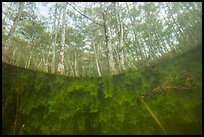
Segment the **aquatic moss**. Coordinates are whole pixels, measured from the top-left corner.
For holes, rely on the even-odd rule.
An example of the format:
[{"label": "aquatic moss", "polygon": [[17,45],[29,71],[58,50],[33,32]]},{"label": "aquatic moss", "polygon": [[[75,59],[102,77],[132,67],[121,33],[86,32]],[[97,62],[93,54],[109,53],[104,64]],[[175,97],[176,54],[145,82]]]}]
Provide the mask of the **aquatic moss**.
[{"label": "aquatic moss", "polygon": [[[100,78],[69,78],[62,76],[57,76],[40,72],[35,72],[5,64],[2,67],[3,78],[2,85],[2,104],[3,108],[2,117],[3,134],[13,134],[13,129],[14,121],[17,121],[15,134],[18,134],[23,126],[21,134],[164,134],[147,109],[138,97],[140,95],[154,113],[166,130],[168,134],[201,134],[202,129],[202,80],[201,73],[202,71],[200,46],[188,52],[178,56],[161,60],[157,63],[135,71],[128,71],[122,74],[111,76],[107,76]],[[18,99],[18,105],[15,104]]]}]

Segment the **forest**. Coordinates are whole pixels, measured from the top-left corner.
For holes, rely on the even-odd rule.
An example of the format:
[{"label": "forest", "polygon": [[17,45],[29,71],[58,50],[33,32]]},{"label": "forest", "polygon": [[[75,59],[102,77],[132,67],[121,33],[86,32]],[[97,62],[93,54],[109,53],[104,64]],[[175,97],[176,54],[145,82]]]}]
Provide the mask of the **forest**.
[{"label": "forest", "polygon": [[[78,2],[63,3],[38,3],[28,2],[24,3],[12,2],[3,3],[2,18],[2,54],[3,52],[2,61],[11,64],[29,69],[58,74],[75,77],[84,76],[90,77],[95,76],[112,75],[121,73],[128,69],[136,69],[141,66],[147,65],[152,60],[158,58],[171,51],[176,54],[198,45],[201,40],[202,29],[201,16],[202,4],[195,2],[175,2],[170,3],[160,2],[131,2],[106,2],[108,3],[99,2],[77,3]],[[42,11],[37,8],[39,4],[43,6],[49,5],[49,14],[45,17],[39,15]]]},{"label": "forest", "polygon": [[202,2],[197,2],[2,2],[2,134],[6,135],[11,134],[30,134],[34,135],[39,134],[53,135],[70,134],[97,135],[102,134],[143,134],[147,135],[152,134],[202,134]]}]

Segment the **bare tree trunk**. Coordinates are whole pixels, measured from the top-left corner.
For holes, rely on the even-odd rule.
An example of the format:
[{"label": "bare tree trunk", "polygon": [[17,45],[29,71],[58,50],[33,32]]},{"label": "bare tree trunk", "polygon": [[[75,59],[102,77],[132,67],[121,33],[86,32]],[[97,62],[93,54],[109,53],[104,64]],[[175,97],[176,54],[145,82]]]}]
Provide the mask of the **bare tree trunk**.
[{"label": "bare tree trunk", "polygon": [[52,62],[51,73],[55,73],[55,41],[52,46],[53,46],[53,51]]},{"label": "bare tree trunk", "polygon": [[[53,53],[52,60],[51,73],[55,73],[55,51],[56,39],[57,35],[56,31],[57,31],[56,25],[56,21],[57,17],[56,19],[57,14],[56,16],[57,12],[57,6],[56,4],[55,11],[54,15],[55,17],[53,25],[53,29],[52,44],[53,51],[52,55]],[[59,22],[60,22],[58,19],[58,25],[59,27]]]},{"label": "bare tree trunk", "polygon": [[74,71],[71,63],[69,61],[68,65],[69,64],[71,70],[70,71],[70,76],[74,76]]},{"label": "bare tree trunk", "polygon": [[128,4],[126,3],[127,10],[130,17],[131,25],[134,35],[134,40],[138,46],[138,48],[137,48],[139,52],[136,53],[140,55],[143,60],[144,58],[144,54],[142,50],[143,49],[140,39],[139,39],[136,31],[134,27],[135,26],[135,22],[136,22],[134,17],[132,16],[131,15]]},{"label": "bare tree trunk", "polygon": [[64,74],[64,55],[65,41],[65,27],[66,23],[65,25],[66,17],[67,2],[66,5],[64,2],[63,5],[64,3],[63,12],[62,27],[61,39],[61,43],[60,56],[60,61],[58,65],[58,71],[60,74]]},{"label": "bare tree trunk", "polygon": [[12,57],[11,63],[14,64],[16,64],[15,56],[17,49],[16,47],[13,52]]},{"label": "bare tree trunk", "polygon": [[20,60],[21,54],[19,53],[18,57],[16,63],[17,61],[16,66],[19,66],[20,62]]},{"label": "bare tree trunk", "polygon": [[9,47],[8,48],[10,47],[10,41],[13,37],[17,26],[22,13],[24,6],[24,2],[19,2],[19,7],[17,15],[14,20],[13,23],[13,25],[12,25],[9,33],[7,37],[7,39],[5,45]]},{"label": "bare tree trunk", "polygon": [[33,52],[32,50],[29,58],[29,59],[27,63],[26,68],[29,68],[32,56]]},{"label": "bare tree trunk", "polygon": [[30,66],[31,59],[34,51],[35,42],[33,38],[32,37],[31,46],[31,51],[29,59],[27,63],[26,69],[27,68],[31,67]]},{"label": "bare tree trunk", "polygon": [[47,58],[45,64],[45,72],[50,72],[50,65],[49,58],[50,54],[49,53],[49,49],[48,52]]},{"label": "bare tree trunk", "polygon": [[[103,10],[102,12],[104,27],[104,29],[106,41],[106,45],[108,50],[108,56],[109,68],[112,75],[116,74],[118,73],[115,67],[115,63],[113,55],[113,51],[112,46],[110,35],[110,31],[108,27],[107,20],[107,18]],[[102,9],[102,4],[101,7]]]},{"label": "bare tree trunk", "polygon": [[123,23],[121,19],[120,11],[116,10],[118,9],[116,4],[117,4],[119,3],[114,3],[115,13],[117,24],[117,28],[119,40],[119,59],[120,69],[124,70],[126,69],[125,64],[125,59],[123,41]]},{"label": "bare tree trunk", "polygon": [[41,58],[39,63],[36,68],[36,69],[40,69],[38,68],[40,67],[42,62],[42,58]]},{"label": "bare tree trunk", "polygon": [[82,66],[82,72],[83,70],[82,75],[82,76],[86,76],[86,72],[85,65]]},{"label": "bare tree trunk", "polygon": [[75,76],[78,77],[79,75],[78,74],[77,61],[76,50],[74,53],[74,64],[75,72]]},{"label": "bare tree trunk", "polygon": [[111,44],[110,34],[109,36],[110,33],[108,27],[107,29],[107,35],[106,33],[107,37],[107,46],[108,50],[109,64],[110,70],[112,75],[117,74],[117,71],[115,67],[115,63],[113,55],[112,42]]},{"label": "bare tree trunk", "polygon": [[96,64],[97,70],[99,77],[101,77],[101,71],[100,70],[98,56],[96,50],[95,43],[93,43],[93,45],[95,57]]},{"label": "bare tree trunk", "polygon": [[121,55],[121,66],[124,71],[126,69],[125,64],[125,57],[124,53],[125,55],[124,51],[123,38],[123,25],[121,20],[120,23],[120,47],[121,53],[120,51]]}]

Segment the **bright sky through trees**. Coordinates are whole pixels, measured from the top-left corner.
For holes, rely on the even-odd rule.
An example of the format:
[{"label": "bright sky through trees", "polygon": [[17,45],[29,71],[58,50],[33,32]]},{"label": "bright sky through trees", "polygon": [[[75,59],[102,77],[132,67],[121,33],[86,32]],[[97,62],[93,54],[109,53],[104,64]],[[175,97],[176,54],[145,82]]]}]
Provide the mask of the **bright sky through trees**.
[{"label": "bright sky through trees", "polygon": [[[4,61],[13,64],[27,68],[48,72],[49,66],[56,71],[59,66],[61,66],[65,75],[70,75],[74,76],[83,75],[100,75],[112,73],[113,74],[119,73],[128,68],[135,68],[142,66],[155,59],[169,52],[179,53],[192,47],[189,44],[196,46],[201,40],[201,10],[202,4],[197,2],[179,2],[175,3],[171,2],[62,2],[29,2],[21,3],[3,2],[2,15],[2,29],[3,51]],[[189,40],[191,42],[185,42]]]},{"label": "bright sky through trees", "polygon": [[39,15],[46,17],[50,16],[49,15],[49,11],[50,3],[47,3],[46,5],[41,2],[36,2],[36,3],[38,10]]}]

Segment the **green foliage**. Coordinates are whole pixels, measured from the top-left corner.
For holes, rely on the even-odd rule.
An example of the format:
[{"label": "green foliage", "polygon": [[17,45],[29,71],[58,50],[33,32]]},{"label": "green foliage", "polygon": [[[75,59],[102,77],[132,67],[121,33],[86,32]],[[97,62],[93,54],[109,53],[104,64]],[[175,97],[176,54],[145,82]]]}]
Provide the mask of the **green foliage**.
[{"label": "green foliage", "polygon": [[[51,4],[47,3],[32,3],[34,2],[22,3],[16,2],[8,3],[3,3],[2,22],[3,61],[15,65],[35,70],[47,72],[48,68],[52,63],[51,69],[56,69],[60,59],[60,51],[64,40],[65,44],[63,49],[64,59],[63,63],[66,76],[73,76],[75,71],[80,76],[98,76],[98,65],[95,64],[97,59],[102,76],[111,75],[110,71],[108,57],[110,51],[107,49],[106,38],[110,38],[113,55],[116,70],[119,72],[123,71],[121,67],[123,63],[123,59],[122,55],[124,55],[124,62],[127,68],[138,68],[144,65],[143,61],[155,59],[172,50],[178,53],[188,50],[202,43],[202,11],[202,3],[196,2],[160,3],[156,2],[134,3],[130,2],[118,3],[86,3],[84,6],[83,3],[67,3],[68,9],[66,16],[65,38],[62,38],[62,24],[63,4],[55,3]],[[49,16],[43,17],[38,12],[39,8],[44,8],[50,5],[50,9],[48,10]],[[105,93],[107,98],[112,96],[112,92]],[[96,51],[92,46],[95,45]]]},{"label": "green foliage", "polygon": [[[160,86],[174,86],[179,88],[164,90],[152,96],[146,96],[143,98],[146,103],[151,109],[167,131],[167,134],[201,134],[202,128],[202,99],[201,56],[201,47],[198,47],[188,52],[171,58],[167,57],[160,60],[136,71],[131,70],[119,75],[102,77],[103,78],[69,78],[62,76],[57,76],[44,73],[31,71],[4,64],[2,67],[3,78],[2,85],[2,104],[3,110],[2,114],[3,118],[2,124],[3,128],[3,134],[11,134],[13,125],[15,120],[15,113],[18,115],[17,121],[16,134],[18,134],[23,124],[25,125],[21,133],[24,134],[164,134],[139,98],[137,94],[141,95],[145,95]],[[19,106],[14,105],[17,97],[17,93],[19,96]],[[188,87],[186,89],[180,87]]]}]

